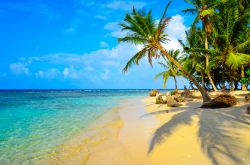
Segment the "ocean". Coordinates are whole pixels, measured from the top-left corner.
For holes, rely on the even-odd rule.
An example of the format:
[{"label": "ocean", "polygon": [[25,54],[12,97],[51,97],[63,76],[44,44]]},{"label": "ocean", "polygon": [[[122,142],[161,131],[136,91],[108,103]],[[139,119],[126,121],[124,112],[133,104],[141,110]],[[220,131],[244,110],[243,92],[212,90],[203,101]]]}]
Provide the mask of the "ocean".
[{"label": "ocean", "polygon": [[90,123],[95,121],[100,116],[113,107],[119,106],[122,100],[124,99],[147,96],[149,90],[24,90],[17,91],[11,90],[9,91],[0,91],[0,164],[5,165],[12,164],[10,165],[32,164],[37,159],[42,159],[55,150],[78,133],[84,130]]}]

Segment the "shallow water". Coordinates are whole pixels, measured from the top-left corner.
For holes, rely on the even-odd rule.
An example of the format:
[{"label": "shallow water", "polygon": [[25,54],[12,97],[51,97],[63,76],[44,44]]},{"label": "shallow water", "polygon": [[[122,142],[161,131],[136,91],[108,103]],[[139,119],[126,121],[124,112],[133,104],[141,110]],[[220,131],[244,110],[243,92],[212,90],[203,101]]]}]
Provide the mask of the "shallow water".
[{"label": "shallow water", "polygon": [[119,105],[119,102],[124,99],[133,97],[146,96],[148,92],[147,90],[63,90],[52,91],[47,90],[45,91],[1,91],[0,94],[0,164],[9,164],[13,165],[18,164],[33,164],[38,159],[42,159],[55,150],[66,141],[76,134],[83,130],[87,126],[101,115],[111,108]]}]

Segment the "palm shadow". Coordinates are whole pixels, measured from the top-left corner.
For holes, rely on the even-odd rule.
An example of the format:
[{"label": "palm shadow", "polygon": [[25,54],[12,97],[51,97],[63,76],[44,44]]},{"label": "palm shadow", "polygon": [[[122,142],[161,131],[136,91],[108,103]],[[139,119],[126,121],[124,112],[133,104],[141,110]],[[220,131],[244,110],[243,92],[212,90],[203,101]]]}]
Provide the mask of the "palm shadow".
[{"label": "palm shadow", "polygon": [[[231,127],[239,129],[249,127],[250,123],[250,117],[243,115],[246,106],[235,108],[211,109],[207,109],[195,108],[187,110],[187,108],[183,108],[179,109],[185,111],[180,112],[175,115],[167,122],[157,129],[154,133],[149,145],[148,154],[152,152],[156,146],[164,142],[175,130],[178,126],[183,125],[190,125],[192,122],[192,116],[197,115],[199,118],[199,126],[198,135],[197,135],[200,140],[202,149],[208,156],[214,165],[221,165],[219,159],[224,158],[229,158],[233,163],[237,164],[241,164],[242,162],[241,158],[238,153],[242,152],[242,144],[237,136],[232,134],[228,128]],[[148,115],[163,114],[163,112],[159,111],[156,113],[146,114]],[[174,111],[179,111],[175,109]]]}]

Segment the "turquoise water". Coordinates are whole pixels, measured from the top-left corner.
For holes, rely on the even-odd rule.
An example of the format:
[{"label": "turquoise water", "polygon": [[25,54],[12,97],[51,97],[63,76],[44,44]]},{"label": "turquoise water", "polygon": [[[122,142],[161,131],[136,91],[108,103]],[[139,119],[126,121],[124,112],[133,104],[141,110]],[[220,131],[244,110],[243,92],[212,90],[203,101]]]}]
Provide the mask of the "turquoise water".
[{"label": "turquoise water", "polygon": [[148,91],[134,90],[96,90],[52,91],[46,90],[48,91],[4,91],[0,92],[0,165],[30,164],[36,159],[41,159],[51,152],[56,150],[59,146],[76,134],[81,131],[98,117],[111,108],[119,105],[120,102],[125,98],[129,98],[147,95]]}]

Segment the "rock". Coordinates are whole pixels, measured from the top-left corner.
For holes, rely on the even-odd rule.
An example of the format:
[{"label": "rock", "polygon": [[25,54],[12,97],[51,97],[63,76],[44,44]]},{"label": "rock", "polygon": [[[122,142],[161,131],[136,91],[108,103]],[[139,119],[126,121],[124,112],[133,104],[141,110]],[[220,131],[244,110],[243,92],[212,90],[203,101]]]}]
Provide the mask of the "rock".
[{"label": "rock", "polygon": [[166,104],[167,103],[166,100],[163,100],[163,97],[160,95],[156,97],[156,104]]},{"label": "rock", "polygon": [[151,90],[149,94],[149,96],[154,97],[160,92],[158,90],[154,89],[155,90]]},{"label": "rock", "polygon": [[170,92],[166,92],[166,96],[170,96]]},{"label": "rock", "polygon": [[203,108],[225,108],[230,107],[234,105],[236,105],[237,101],[237,99],[233,96],[226,94],[222,94],[216,97],[212,100],[208,102],[203,104],[202,107]]},{"label": "rock", "polygon": [[191,91],[189,90],[185,90],[181,93],[181,97],[189,98],[193,98],[193,95]]},{"label": "rock", "polygon": [[249,115],[250,115],[250,106],[248,106],[247,109],[246,113]]},{"label": "rock", "polygon": [[246,95],[245,98],[245,99],[248,103],[250,100],[250,95]]},{"label": "rock", "polygon": [[174,97],[175,101],[180,102],[184,102],[185,100],[185,98],[183,97],[175,97],[175,99]]},{"label": "rock", "polygon": [[173,96],[167,96],[166,99],[167,105],[170,107],[177,107],[181,105],[182,104],[180,104],[175,100]]},{"label": "rock", "polygon": [[195,99],[189,98],[185,98],[185,101],[193,101]]}]

